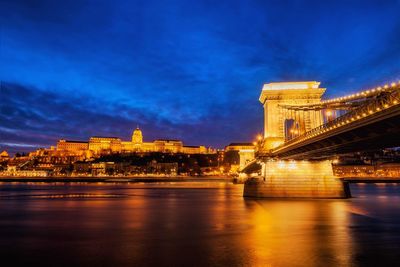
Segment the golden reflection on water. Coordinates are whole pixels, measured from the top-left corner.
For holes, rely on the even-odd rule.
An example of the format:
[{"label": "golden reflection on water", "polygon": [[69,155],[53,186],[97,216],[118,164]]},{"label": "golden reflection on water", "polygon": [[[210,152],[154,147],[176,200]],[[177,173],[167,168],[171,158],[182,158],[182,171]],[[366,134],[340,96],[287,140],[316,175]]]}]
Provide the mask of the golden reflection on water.
[{"label": "golden reflection on water", "polygon": [[262,200],[250,208],[249,221],[254,224],[247,236],[243,235],[243,247],[249,248],[253,248],[249,257],[251,266],[266,266],[266,264],[272,266],[314,266],[324,262],[328,265],[346,266],[350,263],[351,259],[352,240],[347,227],[349,220],[347,208],[347,203],[344,201],[327,201],[273,200]]},{"label": "golden reflection on water", "polygon": [[[375,222],[375,217],[379,217],[380,208],[391,204],[395,198],[388,196],[384,198],[377,196],[371,200],[379,209],[371,209],[367,198],[356,198],[348,200],[321,200],[243,199],[242,194],[243,186],[216,182],[197,183],[118,184],[70,185],[31,185],[19,191],[7,190],[0,192],[2,216],[0,232],[3,240],[1,255],[7,255],[16,250],[26,256],[37,251],[45,251],[48,259],[63,260],[65,266],[85,265],[90,266],[106,265],[121,266],[349,266],[354,265],[355,256],[363,247],[352,227],[360,221]],[[23,229],[25,242],[14,243],[13,251],[3,244],[11,244]],[[29,194],[48,197],[27,198]],[[61,246],[53,246],[64,240]]]}]

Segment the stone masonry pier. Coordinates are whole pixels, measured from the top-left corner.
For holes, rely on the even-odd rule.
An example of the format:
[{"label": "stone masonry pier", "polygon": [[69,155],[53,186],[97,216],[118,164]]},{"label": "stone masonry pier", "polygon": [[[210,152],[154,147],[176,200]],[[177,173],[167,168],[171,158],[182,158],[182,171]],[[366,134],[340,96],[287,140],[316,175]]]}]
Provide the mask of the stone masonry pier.
[{"label": "stone masonry pier", "polygon": [[244,197],[275,198],[347,198],[351,196],[349,188],[347,183],[342,181],[334,176],[330,160],[317,161],[295,160],[268,160],[262,164],[262,169],[263,177],[259,178],[251,178],[246,181],[244,187]]}]

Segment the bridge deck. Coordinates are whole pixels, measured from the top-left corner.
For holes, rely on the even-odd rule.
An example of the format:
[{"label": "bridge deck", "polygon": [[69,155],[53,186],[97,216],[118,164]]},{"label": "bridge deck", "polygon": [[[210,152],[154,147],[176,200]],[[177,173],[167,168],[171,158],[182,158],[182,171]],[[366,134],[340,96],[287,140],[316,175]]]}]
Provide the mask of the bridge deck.
[{"label": "bridge deck", "polygon": [[291,140],[272,150],[268,151],[262,149],[258,151],[258,157],[273,157],[299,159],[326,158],[351,152],[371,150],[381,148],[394,147],[400,145],[400,90],[396,90],[390,95],[383,99],[376,100],[355,111],[346,114],[303,135]]}]

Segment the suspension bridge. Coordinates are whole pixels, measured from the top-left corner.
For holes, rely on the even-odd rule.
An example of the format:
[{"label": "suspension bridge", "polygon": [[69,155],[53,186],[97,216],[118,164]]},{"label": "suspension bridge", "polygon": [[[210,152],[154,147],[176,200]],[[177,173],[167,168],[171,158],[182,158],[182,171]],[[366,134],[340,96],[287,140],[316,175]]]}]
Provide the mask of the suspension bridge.
[{"label": "suspension bridge", "polygon": [[334,177],[332,170],[332,161],[337,157],[344,154],[391,147],[400,146],[400,81],[333,99],[322,100],[323,95],[327,89],[319,87],[320,83],[315,81],[304,82],[272,83],[264,85],[259,99],[264,108],[264,136],[257,144],[256,159],[246,165],[243,171],[250,170],[256,165],[261,165],[263,177],[246,180],[244,195],[256,197],[292,197],[343,198],[351,196],[346,183]]}]

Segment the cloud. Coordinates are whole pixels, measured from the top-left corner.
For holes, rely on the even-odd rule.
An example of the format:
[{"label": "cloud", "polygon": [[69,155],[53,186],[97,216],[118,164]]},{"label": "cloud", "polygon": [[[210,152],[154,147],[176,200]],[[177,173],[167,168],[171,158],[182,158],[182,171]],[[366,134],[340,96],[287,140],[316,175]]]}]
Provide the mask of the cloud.
[{"label": "cloud", "polygon": [[[79,97],[59,95],[49,92],[44,92],[35,88],[11,83],[3,82],[1,86],[1,92],[2,100],[0,104],[0,150],[14,148],[19,151],[23,148],[30,150],[34,147],[47,147],[55,144],[58,139],[62,138],[80,140],[88,140],[90,136],[98,135],[103,136],[117,136],[126,140],[130,138],[131,131],[138,125],[143,129],[145,139],[149,141],[158,138],[177,138],[182,139],[188,144],[194,144],[221,147],[234,140],[249,140],[249,136],[260,128],[261,121],[253,119],[262,117],[253,115],[262,113],[258,110],[254,110],[255,104],[247,107],[239,107],[237,103],[226,106],[214,106],[202,121],[183,123],[164,119],[156,113],[150,113],[145,109],[138,109],[116,103],[103,109],[93,106],[99,103],[94,104]],[[244,130],[243,125],[248,125]]]},{"label": "cloud", "polygon": [[398,15],[399,2],[354,1],[343,3],[336,1],[184,1],[83,1],[50,1],[2,0],[2,38],[0,55],[1,105],[1,143],[47,146],[54,143],[60,137],[85,140],[92,135],[116,135],[128,139],[132,129],[138,124],[143,128],[145,138],[179,138],[190,144],[203,144],[221,147],[232,141],[250,141],[262,128],[262,108],[257,99],[264,82],[295,80],[318,80],[328,89],[328,96],[340,95],[399,78],[399,39],[400,19]]}]

